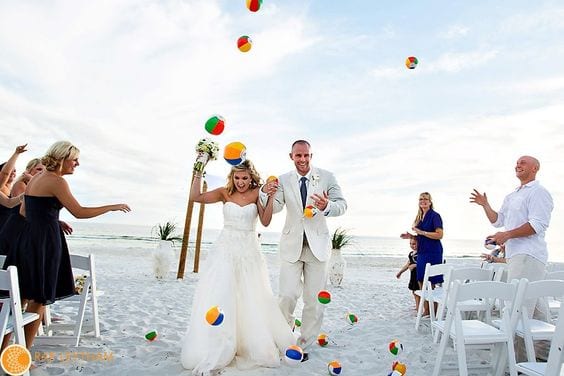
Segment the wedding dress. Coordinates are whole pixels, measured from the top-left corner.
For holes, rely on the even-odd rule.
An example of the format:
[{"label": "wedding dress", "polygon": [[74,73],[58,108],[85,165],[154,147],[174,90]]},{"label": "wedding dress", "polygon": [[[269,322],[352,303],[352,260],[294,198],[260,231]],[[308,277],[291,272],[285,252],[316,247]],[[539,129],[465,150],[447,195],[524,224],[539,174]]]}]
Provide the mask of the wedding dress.
[{"label": "wedding dress", "polygon": [[[210,375],[213,370],[218,370],[234,362],[238,369],[247,369],[255,367],[277,367],[280,363],[280,355],[290,345],[295,344],[295,339],[288,324],[285,320],[272,293],[265,263],[263,258],[255,229],[257,221],[257,208],[255,203],[242,206],[232,202],[226,202],[223,207],[224,227],[218,239],[207,256],[193,300],[189,327],[182,341],[181,361],[184,368],[193,370],[193,375]],[[219,306],[224,314],[224,321],[218,326],[209,325],[205,318],[206,311],[214,306]]]}]

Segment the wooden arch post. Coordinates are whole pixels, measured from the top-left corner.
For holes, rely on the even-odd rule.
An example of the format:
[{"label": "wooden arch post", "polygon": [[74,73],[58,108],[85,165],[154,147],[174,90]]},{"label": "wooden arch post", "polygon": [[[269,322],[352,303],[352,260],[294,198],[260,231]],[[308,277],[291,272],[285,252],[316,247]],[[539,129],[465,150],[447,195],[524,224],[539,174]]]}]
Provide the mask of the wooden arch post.
[{"label": "wooden arch post", "polygon": [[[177,274],[177,279],[183,279],[185,270],[186,259],[187,255],[193,210],[194,205],[194,201],[189,198],[188,201],[187,210],[184,227],[179,263]],[[201,203],[199,214],[195,250],[194,268],[194,272],[198,273],[199,263],[199,259],[201,243],[204,214],[205,204]],[[190,198],[190,192],[194,183],[195,172],[192,176],[190,187],[188,195]],[[202,192],[206,192],[207,188],[207,184],[204,179]]]}]

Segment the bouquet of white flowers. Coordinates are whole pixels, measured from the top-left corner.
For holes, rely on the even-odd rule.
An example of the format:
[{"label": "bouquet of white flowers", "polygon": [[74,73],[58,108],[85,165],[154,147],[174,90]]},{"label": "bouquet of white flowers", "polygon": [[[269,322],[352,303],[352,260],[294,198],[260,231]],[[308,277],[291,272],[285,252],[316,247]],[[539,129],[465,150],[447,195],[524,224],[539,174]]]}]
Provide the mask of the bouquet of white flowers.
[{"label": "bouquet of white flowers", "polygon": [[196,161],[194,164],[194,171],[202,173],[205,167],[209,160],[216,160],[219,151],[219,147],[217,143],[206,138],[202,138],[198,143],[195,149],[197,153]]}]

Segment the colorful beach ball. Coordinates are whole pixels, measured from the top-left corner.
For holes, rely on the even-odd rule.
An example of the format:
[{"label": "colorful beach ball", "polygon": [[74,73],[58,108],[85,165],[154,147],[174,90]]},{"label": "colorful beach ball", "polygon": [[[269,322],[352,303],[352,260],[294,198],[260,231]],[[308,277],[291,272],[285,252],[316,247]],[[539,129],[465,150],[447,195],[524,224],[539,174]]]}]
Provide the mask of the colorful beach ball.
[{"label": "colorful beach ball", "polygon": [[224,319],[224,315],[222,311],[219,307],[220,306],[213,306],[213,307],[209,309],[206,313],[206,317],[205,318],[209,325],[216,326],[221,325]]},{"label": "colorful beach ball", "polygon": [[205,130],[209,133],[213,135],[219,135],[223,132],[225,124],[225,122],[224,118],[218,115],[214,115],[207,120],[205,124]]},{"label": "colorful beach ball", "polygon": [[149,341],[153,341],[157,338],[158,334],[156,330],[154,330],[145,334],[145,338]]},{"label": "colorful beach ball", "polygon": [[300,320],[296,318],[294,322],[296,328],[297,327],[301,327],[302,324]]},{"label": "colorful beach ball", "polygon": [[406,371],[406,367],[407,368],[405,364],[398,361],[395,361],[392,365],[392,370],[395,371],[399,372],[401,375],[405,375]]},{"label": "colorful beach ball", "polygon": [[394,355],[398,355],[399,353],[403,351],[403,346],[397,339],[392,341],[389,344],[389,351]]},{"label": "colorful beach ball", "polygon": [[304,212],[303,214],[305,218],[310,218],[314,217],[317,213],[317,208],[311,205],[309,205],[304,208]]},{"label": "colorful beach ball", "polygon": [[331,300],[331,295],[328,291],[324,290],[321,290],[318,294],[318,301],[322,304],[328,304]]},{"label": "colorful beach ball", "polygon": [[342,367],[340,362],[338,360],[334,360],[328,363],[328,368],[329,374],[333,376],[340,375],[342,371]]},{"label": "colorful beach ball", "polygon": [[288,365],[293,366],[297,366],[302,361],[303,357],[303,351],[300,346],[295,345],[291,345],[286,349],[285,356],[285,360]]},{"label": "colorful beach ball", "polygon": [[415,69],[418,64],[418,59],[415,57],[411,56],[406,59],[405,64],[408,69]]},{"label": "colorful beach ball", "polygon": [[395,371],[391,371],[388,375],[389,376],[403,376],[403,374],[398,371],[394,370]]},{"label": "colorful beach ball", "polygon": [[353,325],[357,323],[358,322],[358,318],[354,313],[348,312],[347,312],[345,316],[346,321],[351,325]]},{"label": "colorful beach ball", "polygon": [[269,176],[266,181],[268,183],[273,182],[278,183],[278,178],[275,176]]},{"label": "colorful beach ball", "polygon": [[239,142],[231,142],[225,146],[224,153],[224,159],[231,165],[235,166],[243,162],[246,158],[246,149],[245,145]]},{"label": "colorful beach ball", "polygon": [[257,12],[260,8],[262,4],[262,0],[246,0],[246,4],[248,9],[253,12]]},{"label": "colorful beach ball", "polygon": [[327,346],[328,344],[328,338],[327,334],[323,333],[320,333],[317,339],[318,344],[323,347]]},{"label": "colorful beach ball", "polygon": [[242,52],[247,52],[251,49],[252,45],[252,41],[249,36],[243,35],[238,39],[237,44],[238,49]]}]

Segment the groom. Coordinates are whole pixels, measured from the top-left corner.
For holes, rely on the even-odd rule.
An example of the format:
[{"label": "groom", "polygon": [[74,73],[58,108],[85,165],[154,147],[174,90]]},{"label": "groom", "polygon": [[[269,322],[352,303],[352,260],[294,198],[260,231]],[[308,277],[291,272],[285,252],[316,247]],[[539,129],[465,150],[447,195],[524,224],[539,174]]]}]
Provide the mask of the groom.
[{"label": "groom", "polygon": [[[276,189],[273,213],[281,211],[285,204],[287,212],[285,224],[281,234],[280,247],[281,265],[279,287],[279,302],[281,310],[291,327],[294,320],[293,314],[298,299],[303,292],[304,307],[302,314],[301,334],[296,343],[306,350],[316,339],[321,329],[324,307],[317,300],[318,291],[325,289],[327,276],[327,261],[329,257],[331,246],[330,234],[326,222],[326,217],[340,216],[345,213],[347,205],[340,188],[333,174],[326,170],[310,167],[310,161],[312,157],[310,142],[303,140],[293,142],[290,155],[296,169],[279,177],[279,183],[266,183],[261,194],[261,202],[266,203],[266,192],[272,192]],[[315,215],[310,218],[304,217],[304,208],[310,205],[315,206]]]}]

